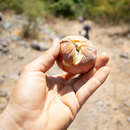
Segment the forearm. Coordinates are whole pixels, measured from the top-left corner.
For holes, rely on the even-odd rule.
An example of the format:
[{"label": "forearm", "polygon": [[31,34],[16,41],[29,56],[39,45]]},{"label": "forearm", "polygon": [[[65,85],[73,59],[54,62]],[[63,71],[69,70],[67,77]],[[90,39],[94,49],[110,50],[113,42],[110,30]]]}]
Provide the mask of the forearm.
[{"label": "forearm", "polygon": [[0,116],[0,130],[20,130],[16,122],[10,117],[9,113],[5,110]]}]

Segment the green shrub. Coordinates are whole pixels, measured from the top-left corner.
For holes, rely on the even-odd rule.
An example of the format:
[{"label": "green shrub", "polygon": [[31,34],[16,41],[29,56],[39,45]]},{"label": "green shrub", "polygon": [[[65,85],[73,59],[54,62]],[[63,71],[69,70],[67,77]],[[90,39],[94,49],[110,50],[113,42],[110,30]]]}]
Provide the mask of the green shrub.
[{"label": "green shrub", "polygon": [[72,0],[50,0],[48,5],[50,6],[48,7],[51,12],[57,16],[62,16],[67,17],[74,16],[75,15],[76,5],[75,7],[75,2]]},{"label": "green shrub", "polygon": [[104,16],[109,19],[118,20],[116,21],[124,19],[125,20],[130,20],[130,0],[84,0],[84,3],[83,1],[82,6],[80,10],[81,13],[80,14],[86,18],[105,17]]},{"label": "green shrub", "polygon": [[24,0],[23,5],[23,9],[25,14],[27,18],[30,22],[33,21],[34,21],[39,17],[43,15],[44,9],[43,2],[39,0]]},{"label": "green shrub", "polygon": [[22,7],[23,0],[0,0],[0,9],[3,10],[12,9],[16,11],[16,13],[22,13],[23,11],[23,5]]},{"label": "green shrub", "polygon": [[30,22],[32,23],[29,22],[28,24],[24,24],[22,31],[22,37],[25,38],[37,39],[38,37],[39,30],[38,29],[38,24],[35,22]]},{"label": "green shrub", "polygon": [[38,18],[44,14],[44,9],[43,2],[39,0],[35,1],[37,0],[25,0],[23,3],[23,10],[25,15],[26,15],[28,22],[28,24],[25,24],[23,28],[23,37],[28,38],[37,38],[38,36],[38,31],[39,33],[37,19]]},{"label": "green shrub", "polygon": [[57,16],[72,17],[80,16],[84,16],[86,18],[95,18],[104,17],[115,20],[122,20],[122,19],[126,20],[130,20],[130,0],[0,0],[0,10],[12,9],[16,11],[18,13],[25,13],[30,22],[36,19],[40,16],[45,12],[53,14]]}]

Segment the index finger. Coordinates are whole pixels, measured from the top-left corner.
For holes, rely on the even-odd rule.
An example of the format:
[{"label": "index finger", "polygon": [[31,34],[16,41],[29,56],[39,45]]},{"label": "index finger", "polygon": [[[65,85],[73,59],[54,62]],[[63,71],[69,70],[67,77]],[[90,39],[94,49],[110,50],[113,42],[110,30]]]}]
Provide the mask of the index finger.
[{"label": "index finger", "polygon": [[76,95],[79,101],[80,105],[84,104],[84,103],[88,98],[90,96],[96,91],[96,89],[100,87],[106,79],[108,76],[110,71],[108,67],[103,67],[99,69],[92,78],[88,80],[88,82],[77,90]]}]

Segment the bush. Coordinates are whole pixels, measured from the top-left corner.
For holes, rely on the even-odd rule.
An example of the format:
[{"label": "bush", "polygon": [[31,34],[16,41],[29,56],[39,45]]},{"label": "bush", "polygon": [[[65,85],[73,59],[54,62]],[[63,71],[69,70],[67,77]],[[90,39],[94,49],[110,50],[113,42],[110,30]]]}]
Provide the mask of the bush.
[{"label": "bush", "polygon": [[117,0],[119,1],[115,0],[85,0],[84,6],[82,6],[83,10],[82,8],[82,15],[86,17],[90,16],[88,17],[92,18],[90,17],[94,18],[98,16],[102,17],[103,16],[104,16],[110,19],[116,20],[125,19],[123,20],[127,20],[129,19],[130,21],[130,8],[129,10],[130,5],[130,1],[128,0]]},{"label": "bush", "polygon": [[22,13],[23,11],[23,7],[22,6],[23,0],[0,0],[0,10],[3,10],[12,9],[16,11],[16,13]]},{"label": "bush", "polygon": [[37,18],[43,15],[44,9],[43,2],[39,0],[24,0],[23,5],[23,9],[25,14],[27,18],[30,22],[35,21],[36,21]]},{"label": "bush", "polygon": [[60,16],[69,17],[67,16],[71,17],[69,16],[74,16],[75,14],[76,7],[74,1],[72,0],[57,0],[56,2],[56,0],[51,3],[53,4],[50,4],[49,8],[55,15]]},{"label": "bush", "polygon": [[37,38],[38,29],[37,18],[38,18],[43,15],[44,11],[45,13],[44,6],[44,5],[42,0],[0,0],[0,9],[3,10],[12,9],[17,13],[24,13],[28,21],[28,24],[25,24],[23,28],[23,37],[27,38],[31,37],[32,38]]},{"label": "bush", "polygon": [[39,33],[37,19],[38,18],[44,14],[44,7],[42,1],[38,0],[37,1],[35,0],[27,0],[23,2],[23,8],[24,14],[25,14],[28,21],[28,24],[25,24],[23,28],[23,37],[26,38],[37,38],[38,36],[38,31]]},{"label": "bush", "polygon": [[54,14],[59,16],[60,15],[67,17],[74,16],[78,16],[80,15],[86,17],[84,18],[89,18],[104,17],[104,16],[110,19],[116,20],[125,19],[130,19],[130,8],[129,10],[130,4],[130,0],[96,0],[48,0],[49,2],[48,7],[50,11]]},{"label": "bush", "polygon": [[47,11],[47,13],[50,12],[50,13],[55,15],[58,16],[70,17],[83,16],[86,18],[95,18],[104,17],[104,16],[110,19],[117,20],[123,19],[126,20],[130,20],[130,0],[0,0],[0,10],[12,9],[16,11],[18,13],[25,13],[30,22],[36,19],[40,16],[45,12]]},{"label": "bush", "polygon": [[30,22],[32,23],[24,24],[22,32],[22,37],[25,38],[37,39],[38,37],[38,32],[39,32],[38,28],[38,24],[35,22]]}]

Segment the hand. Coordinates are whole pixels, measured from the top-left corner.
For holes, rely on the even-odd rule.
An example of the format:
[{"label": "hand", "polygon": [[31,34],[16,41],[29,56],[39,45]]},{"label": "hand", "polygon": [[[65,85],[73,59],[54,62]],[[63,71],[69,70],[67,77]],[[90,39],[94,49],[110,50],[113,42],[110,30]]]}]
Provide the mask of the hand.
[{"label": "hand", "polygon": [[55,43],[55,45],[40,57],[25,67],[15,88],[9,103],[6,109],[1,116],[0,125],[4,128],[8,130],[36,130],[63,130],[67,128],[74,119],[81,107],[85,102],[105,80],[109,73],[109,67],[104,67],[108,61],[109,57],[105,53],[97,57],[96,64],[94,68],[90,71],[75,78],[73,78],[68,74],[64,74],[52,76],[49,76],[45,74],[50,68],[54,63],[57,56],[59,52],[59,44]]}]

